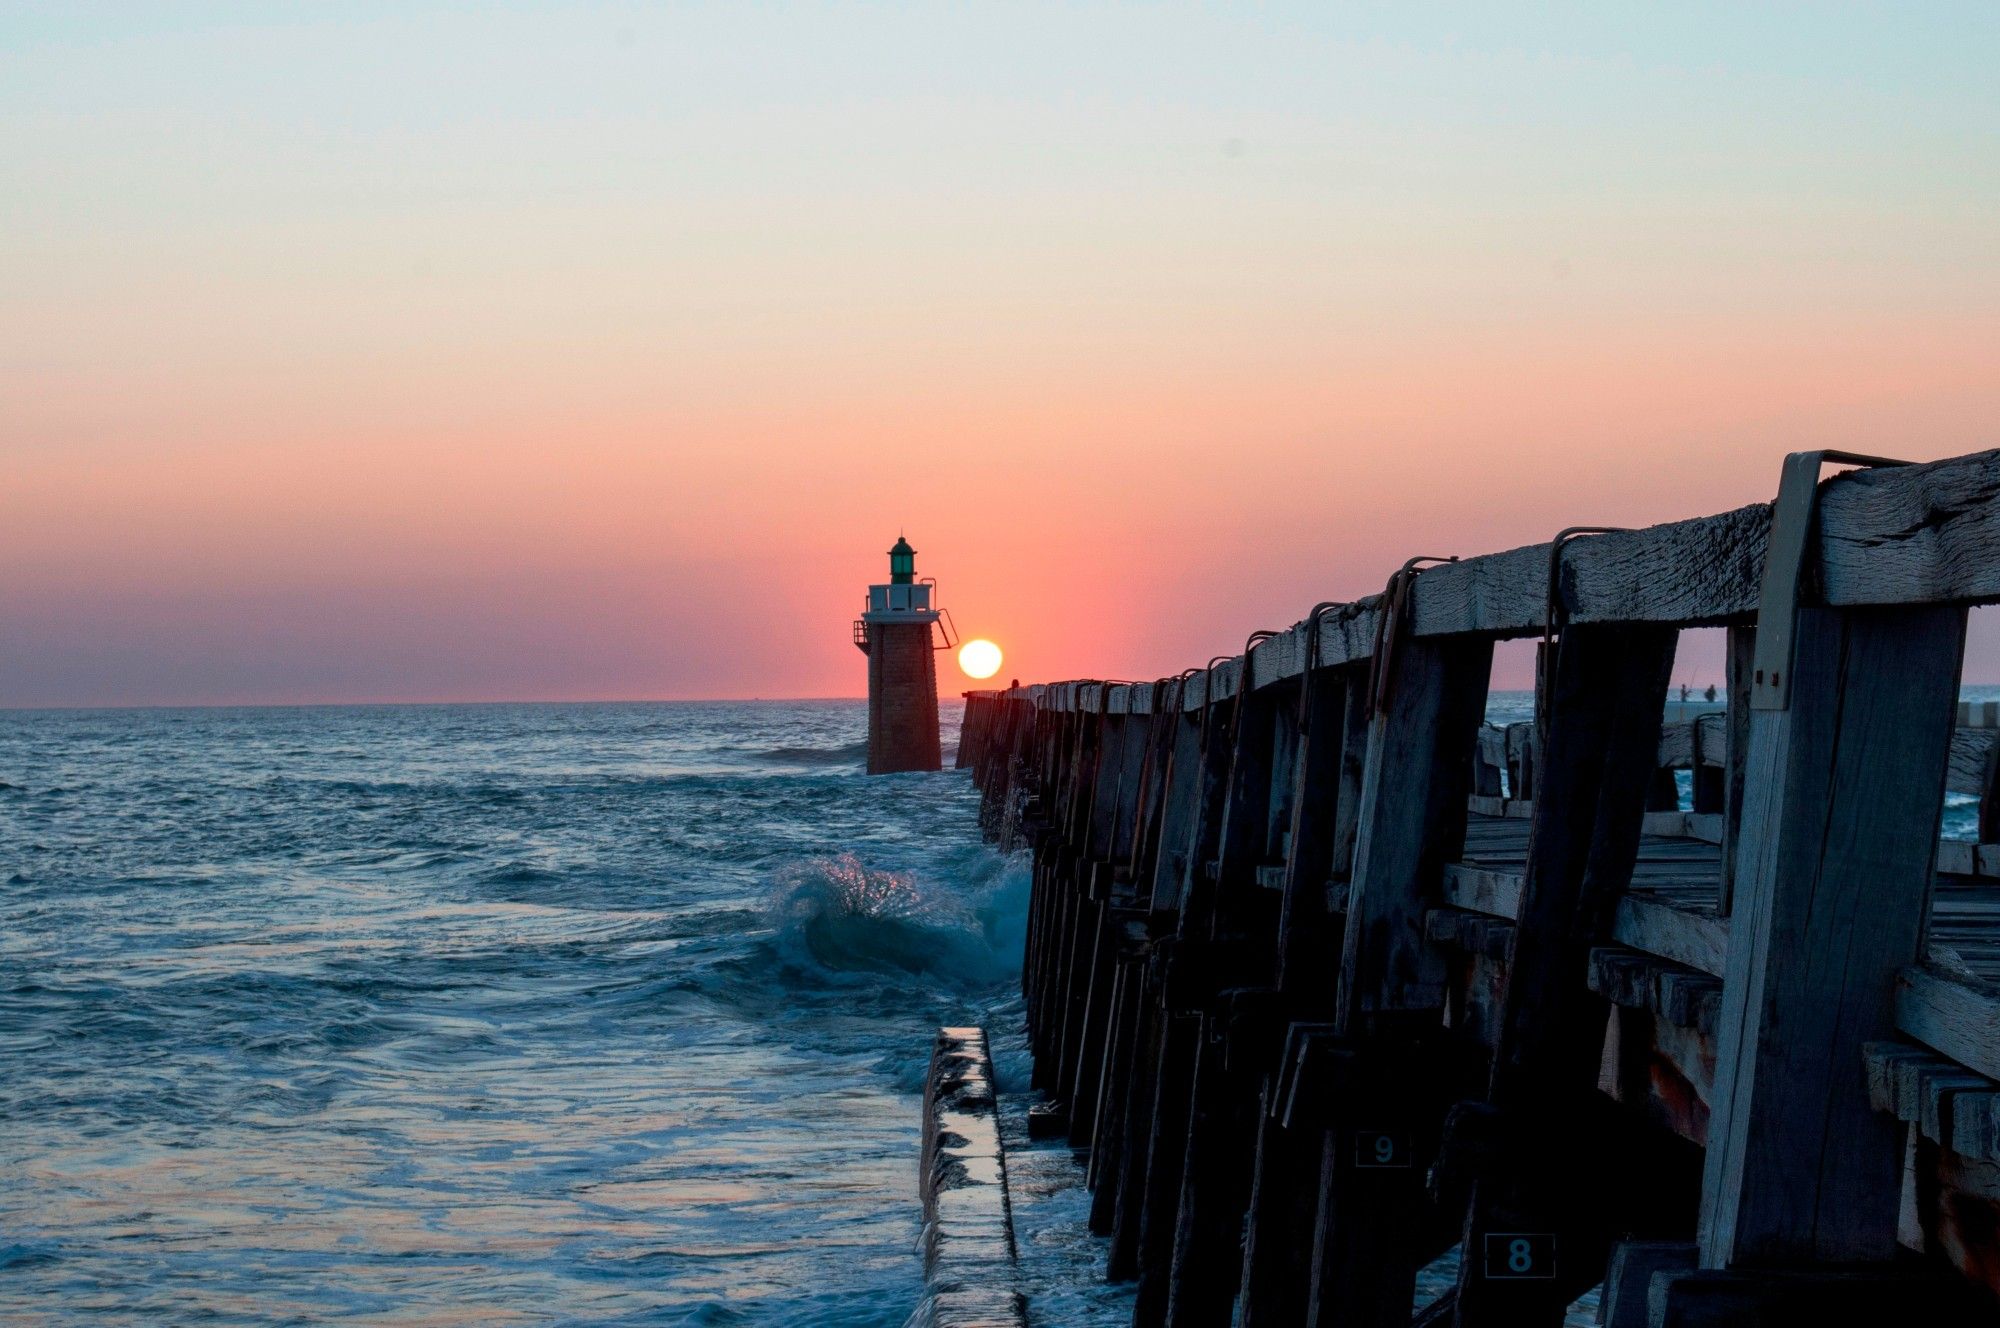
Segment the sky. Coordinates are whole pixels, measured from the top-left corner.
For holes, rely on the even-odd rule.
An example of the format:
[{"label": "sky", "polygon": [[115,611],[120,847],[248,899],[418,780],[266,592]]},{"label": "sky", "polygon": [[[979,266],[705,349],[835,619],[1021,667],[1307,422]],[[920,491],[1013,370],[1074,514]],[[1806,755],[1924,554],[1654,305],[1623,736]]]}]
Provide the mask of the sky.
[{"label": "sky", "polygon": [[[1156,677],[1205,660],[1324,601],[1371,593],[1411,554],[1473,554],[1541,541],[1568,524],[1643,525],[1769,499],[1785,451],[1828,446],[1926,459],[2000,445],[2000,5],[821,5],[0,3],[0,706],[850,696],[866,689],[848,626],[903,531],[961,631],[1004,647],[1003,678]],[[2000,682],[2000,626],[1976,613],[1967,680]],[[1526,657],[1510,652],[1495,682],[1524,684]]]}]

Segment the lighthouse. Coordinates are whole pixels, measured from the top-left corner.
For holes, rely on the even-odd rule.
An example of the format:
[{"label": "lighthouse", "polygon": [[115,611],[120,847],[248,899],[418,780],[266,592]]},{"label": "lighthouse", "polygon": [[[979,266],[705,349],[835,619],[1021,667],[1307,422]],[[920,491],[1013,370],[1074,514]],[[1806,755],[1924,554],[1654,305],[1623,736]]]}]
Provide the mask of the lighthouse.
[{"label": "lighthouse", "polygon": [[870,585],[864,615],[853,623],[853,640],[869,659],[868,774],[940,770],[941,764],[934,636],[943,610],[933,603],[934,582],[917,583],[914,571],[915,551],[901,535],[889,552],[890,576],[888,583]]}]

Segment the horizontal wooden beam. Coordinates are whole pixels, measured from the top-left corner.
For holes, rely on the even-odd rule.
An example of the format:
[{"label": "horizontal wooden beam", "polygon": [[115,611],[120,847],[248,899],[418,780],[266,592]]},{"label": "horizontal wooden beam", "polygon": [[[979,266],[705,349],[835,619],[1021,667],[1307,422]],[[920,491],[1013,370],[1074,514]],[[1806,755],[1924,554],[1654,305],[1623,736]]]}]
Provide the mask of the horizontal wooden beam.
[{"label": "horizontal wooden beam", "polygon": [[1895,1020],[1898,1031],[1988,1078],[2000,1079],[2000,990],[1970,978],[1945,973],[1928,964],[1907,967],[1899,973],[1895,991]]},{"label": "horizontal wooden beam", "polygon": [[1825,603],[1838,607],[1901,604],[1990,602],[2000,598],[2000,451],[1987,451],[1920,465],[1851,472],[1823,486],[1819,499],[1818,583]]},{"label": "horizontal wooden beam", "polygon": [[1969,1158],[1993,1159],[2000,1153],[2000,1138],[1992,1128],[2000,1102],[2000,1083],[1969,1071],[1953,1059],[1902,1041],[1869,1042],[1863,1049],[1872,1106],[1916,1127],[1925,1137]]},{"label": "horizontal wooden beam", "polygon": [[[2000,449],[1913,466],[1847,472],[1826,482],[1819,497],[1818,545],[1808,580],[1820,601],[1835,606],[2000,602]],[[1757,504],[1715,515],[1574,540],[1564,546],[1557,586],[1565,616],[1572,623],[1649,622],[1689,627],[1750,620],[1757,610],[1771,519],[1770,504]],[[1315,629],[1303,621],[1174,685],[1171,680],[1126,684],[1087,680],[1005,691],[1051,709],[1143,713],[1176,700],[1189,710],[1230,698],[1246,683],[1255,688],[1286,680],[1308,669],[1368,661],[1374,652],[1381,596],[1370,596],[1324,610]],[[1548,613],[1550,545],[1543,543],[1427,567],[1410,591],[1409,630],[1418,636],[1476,634],[1505,638],[1539,634]]]},{"label": "horizontal wooden beam", "polygon": [[1728,921],[1709,913],[1698,913],[1637,894],[1629,894],[1618,900],[1611,934],[1615,940],[1628,947],[1671,960],[1708,974],[1721,976],[1726,968],[1728,941]]}]

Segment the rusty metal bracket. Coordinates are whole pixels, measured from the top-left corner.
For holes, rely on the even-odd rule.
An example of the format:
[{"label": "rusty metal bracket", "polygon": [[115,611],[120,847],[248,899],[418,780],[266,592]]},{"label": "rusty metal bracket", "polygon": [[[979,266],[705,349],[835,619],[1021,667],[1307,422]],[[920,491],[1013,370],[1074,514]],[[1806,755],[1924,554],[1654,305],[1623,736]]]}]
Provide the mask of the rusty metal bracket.
[{"label": "rusty metal bracket", "polygon": [[1538,738],[1546,740],[1547,717],[1554,681],[1561,629],[1566,625],[1566,609],[1562,600],[1560,585],[1562,555],[1567,543],[1579,536],[1623,533],[1630,528],[1593,526],[1571,526],[1559,531],[1551,541],[1545,603],[1540,665],[1536,681],[1535,716]]},{"label": "rusty metal bracket", "polygon": [[1391,664],[1407,607],[1410,587],[1425,564],[1441,565],[1459,562],[1458,556],[1418,556],[1409,559],[1391,577],[1380,601],[1372,662],[1371,713],[1379,713],[1385,708],[1393,686]]},{"label": "rusty metal bracket", "polygon": [[1760,598],[1752,669],[1751,710],[1788,710],[1793,659],[1795,619],[1803,583],[1806,558],[1815,522],[1821,469],[1830,463],[1866,468],[1896,467],[1911,464],[1904,460],[1829,450],[1790,453],[1785,460],[1773,512]]},{"label": "rusty metal bracket", "polygon": [[1318,652],[1321,622],[1327,611],[1352,608],[1351,603],[1344,601],[1324,601],[1315,605],[1302,621],[1305,628],[1305,651],[1301,674],[1309,674],[1318,667]]},{"label": "rusty metal bracket", "polygon": [[1255,646],[1263,641],[1276,638],[1284,633],[1271,629],[1259,629],[1249,634],[1240,657],[1242,661],[1235,697],[1236,711],[1240,716],[1244,696],[1252,687],[1252,674],[1251,653]]},{"label": "rusty metal bracket", "polygon": [[1245,699],[1251,688],[1251,651],[1255,645],[1264,640],[1275,638],[1283,633],[1270,629],[1259,629],[1248,636],[1242,654],[1237,657],[1243,661],[1233,700],[1232,713],[1232,729],[1240,728]]},{"label": "rusty metal bracket", "polygon": [[1219,655],[1211,658],[1201,671],[1204,676],[1204,690],[1202,700],[1202,728],[1200,749],[1205,755],[1211,730],[1211,719],[1215,708],[1213,700],[1213,682],[1215,666],[1220,662],[1226,661],[1233,656]]},{"label": "rusty metal bracket", "polygon": [[1315,605],[1302,622],[1304,629],[1303,658],[1300,671],[1300,685],[1296,717],[1297,730],[1302,736],[1308,731],[1310,722],[1310,698],[1313,692],[1311,677],[1318,665],[1321,620],[1326,611],[1350,607],[1345,601],[1327,601]]},{"label": "rusty metal bracket", "polygon": [[[1110,694],[1114,688],[1123,687],[1129,689],[1140,684],[1127,680],[1106,679],[1108,680],[1097,680],[1096,684],[1099,689],[1097,700],[1096,714],[1102,717],[1109,714]],[[1130,703],[1128,697],[1128,708]]]}]

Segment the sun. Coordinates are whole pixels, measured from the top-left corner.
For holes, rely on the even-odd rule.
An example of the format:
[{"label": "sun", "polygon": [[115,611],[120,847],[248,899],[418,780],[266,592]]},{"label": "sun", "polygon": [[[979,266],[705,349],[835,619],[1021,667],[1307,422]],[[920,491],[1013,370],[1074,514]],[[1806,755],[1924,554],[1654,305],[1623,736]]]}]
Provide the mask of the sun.
[{"label": "sun", "polygon": [[968,676],[975,679],[991,678],[1000,669],[1003,657],[1000,648],[989,640],[975,639],[965,643],[959,651],[958,660],[961,670]]}]

